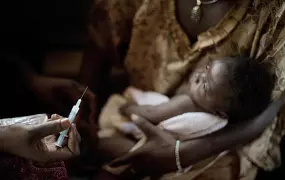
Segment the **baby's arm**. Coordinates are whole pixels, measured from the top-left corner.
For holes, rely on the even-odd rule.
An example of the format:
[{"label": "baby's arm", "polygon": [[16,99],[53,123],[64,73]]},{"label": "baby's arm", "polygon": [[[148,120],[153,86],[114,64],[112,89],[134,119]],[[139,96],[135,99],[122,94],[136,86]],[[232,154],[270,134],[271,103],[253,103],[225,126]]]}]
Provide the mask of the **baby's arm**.
[{"label": "baby's arm", "polygon": [[158,124],[163,121],[172,117],[188,112],[197,112],[202,111],[198,108],[197,108],[191,99],[188,95],[177,95],[172,98],[171,98],[169,102],[163,103],[159,105],[154,106],[148,105],[129,105],[122,107],[122,113],[128,116],[132,114],[136,114],[146,118],[155,124]]}]

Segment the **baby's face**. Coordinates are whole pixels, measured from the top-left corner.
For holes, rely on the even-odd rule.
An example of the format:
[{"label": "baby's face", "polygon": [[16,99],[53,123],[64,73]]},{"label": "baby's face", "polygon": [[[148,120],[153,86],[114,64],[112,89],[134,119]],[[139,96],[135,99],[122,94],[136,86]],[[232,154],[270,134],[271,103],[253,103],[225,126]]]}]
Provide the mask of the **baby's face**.
[{"label": "baby's face", "polygon": [[191,74],[189,80],[190,95],[194,102],[199,106],[210,112],[222,112],[226,106],[226,97],[230,97],[231,95],[230,93],[229,72],[228,66],[223,59],[216,60],[207,60],[199,62],[196,67]]}]

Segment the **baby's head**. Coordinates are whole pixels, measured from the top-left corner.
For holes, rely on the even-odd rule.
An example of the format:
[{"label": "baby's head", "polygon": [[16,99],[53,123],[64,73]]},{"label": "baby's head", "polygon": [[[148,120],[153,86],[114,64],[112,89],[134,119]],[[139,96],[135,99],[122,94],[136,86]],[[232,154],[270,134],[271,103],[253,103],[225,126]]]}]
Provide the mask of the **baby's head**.
[{"label": "baby's head", "polygon": [[268,71],[258,62],[246,57],[226,57],[215,60],[206,60],[199,63],[191,74],[189,81],[189,93],[195,103],[203,109],[208,112],[227,117],[232,122],[239,120],[252,118],[262,112],[270,102],[272,87],[273,89],[273,82]]}]

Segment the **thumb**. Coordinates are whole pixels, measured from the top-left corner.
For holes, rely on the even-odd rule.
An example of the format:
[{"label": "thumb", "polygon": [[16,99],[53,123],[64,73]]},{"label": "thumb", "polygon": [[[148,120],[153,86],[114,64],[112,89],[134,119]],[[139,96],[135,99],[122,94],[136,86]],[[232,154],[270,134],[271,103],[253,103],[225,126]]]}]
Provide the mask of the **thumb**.
[{"label": "thumb", "polygon": [[134,114],[132,114],[131,117],[132,120],[138,127],[147,137],[156,136],[157,134],[158,128],[152,124],[144,118],[136,115]]},{"label": "thumb", "polygon": [[49,121],[45,123],[39,125],[33,126],[29,129],[29,136],[32,138],[41,138],[45,137],[49,135],[56,134],[70,127],[70,121],[66,118],[61,119],[52,121]]}]

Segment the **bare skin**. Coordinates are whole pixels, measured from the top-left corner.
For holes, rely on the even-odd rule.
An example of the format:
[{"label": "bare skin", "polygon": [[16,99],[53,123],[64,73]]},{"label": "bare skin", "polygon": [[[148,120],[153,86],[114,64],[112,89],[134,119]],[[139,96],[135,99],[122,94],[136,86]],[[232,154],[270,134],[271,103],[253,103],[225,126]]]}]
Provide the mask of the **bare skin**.
[{"label": "bare skin", "polygon": [[129,115],[133,113],[137,114],[142,115],[155,124],[175,116],[188,112],[206,112],[222,116],[226,115],[223,111],[226,106],[226,102],[223,102],[223,97],[230,95],[230,89],[227,76],[228,72],[226,64],[222,60],[218,60],[212,61],[205,60],[198,64],[197,66],[191,74],[188,81],[181,86],[185,87],[176,94],[169,102],[154,106],[144,105],[146,106],[129,105],[125,106],[121,109],[123,114]]},{"label": "bare skin", "polygon": [[193,8],[196,4],[196,1],[194,0],[187,1],[183,0],[177,0],[176,3],[176,9],[178,10],[176,14],[179,22],[183,29],[186,33],[191,41],[195,40],[197,36],[201,33],[206,31],[210,28],[216,25],[233,6],[236,2],[233,0],[220,0],[217,2],[213,4],[209,5],[203,5],[201,6],[203,14],[203,15],[199,23],[192,22],[189,17],[189,10]]}]

